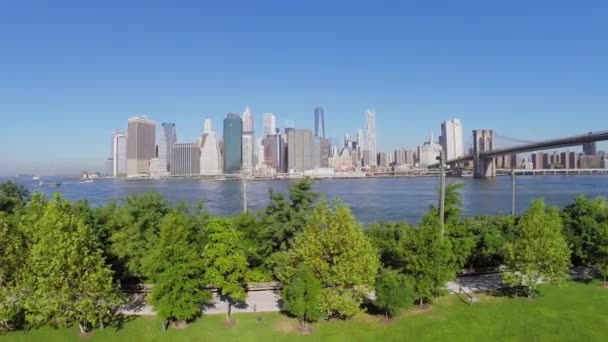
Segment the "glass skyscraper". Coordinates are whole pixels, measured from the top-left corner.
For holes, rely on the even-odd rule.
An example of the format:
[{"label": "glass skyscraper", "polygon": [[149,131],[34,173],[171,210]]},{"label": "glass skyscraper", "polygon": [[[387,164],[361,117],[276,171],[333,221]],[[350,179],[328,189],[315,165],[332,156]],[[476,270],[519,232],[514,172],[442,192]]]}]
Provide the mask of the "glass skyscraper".
[{"label": "glass skyscraper", "polygon": [[237,173],[241,171],[242,151],[242,140],[243,128],[242,121],[239,115],[235,114],[228,114],[223,122],[223,167],[224,173]]},{"label": "glass skyscraper", "polygon": [[314,110],[315,120],[315,136],[325,138],[325,132],[324,115],[324,111],[322,107],[321,106],[317,106]]}]

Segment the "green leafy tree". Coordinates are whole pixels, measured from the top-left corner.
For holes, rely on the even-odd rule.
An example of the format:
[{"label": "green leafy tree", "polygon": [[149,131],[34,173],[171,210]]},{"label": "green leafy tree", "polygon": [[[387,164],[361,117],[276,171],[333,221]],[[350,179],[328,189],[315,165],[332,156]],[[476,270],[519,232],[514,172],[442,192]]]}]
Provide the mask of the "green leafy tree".
[{"label": "green leafy tree", "polygon": [[12,181],[6,181],[0,185],[0,212],[12,213],[16,210],[25,206],[25,205],[29,199],[30,195],[29,191],[23,186],[19,185]]},{"label": "green leafy tree", "polygon": [[169,212],[170,208],[169,203],[160,195],[156,193],[147,193],[140,195],[132,195],[126,198],[123,204],[118,207],[111,219],[107,223],[111,228],[111,235],[110,239],[112,248],[112,252],[125,266],[130,275],[136,277],[142,277],[146,274],[142,266],[142,261],[155,243],[158,237],[162,218]]},{"label": "green leafy tree", "polygon": [[165,321],[163,325],[166,329],[168,324],[176,321],[189,322],[193,320],[201,314],[202,307],[210,298],[210,293],[204,289],[204,263],[200,256],[200,250],[196,240],[196,232],[182,213],[177,210],[172,210],[161,220],[160,235],[153,248],[144,260],[144,264],[148,278],[155,283],[150,298],[151,302],[159,316]]},{"label": "green leafy tree", "polygon": [[601,229],[596,230],[594,246],[591,252],[592,265],[600,272],[603,277],[603,286],[606,287],[608,286],[607,282],[608,274],[608,223],[601,224]]},{"label": "green leafy tree", "polygon": [[104,261],[101,250],[93,232],[74,211],[70,203],[56,194],[54,200],[48,203],[41,218],[37,221],[27,231],[34,235],[28,259],[22,273],[22,288],[27,321],[35,326],[50,323],[60,326],[68,326],[77,322],[82,332],[88,331],[92,326],[99,325],[103,328],[104,323],[112,318],[112,310],[119,302],[120,297],[112,279],[112,272]]},{"label": "green leafy tree", "polygon": [[15,221],[8,214],[0,213],[0,334],[14,328],[18,316],[21,312],[21,304],[19,294],[19,285],[17,276],[22,265],[27,255],[27,252],[24,239],[21,233],[17,228]]},{"label": "green leafy tree", "polygon": [[508,242],[505,247],[506,253],[506,270],[503,274],[503,282],[512,285],[526,286],[528,297],[532,298],[536,292],[538,284],[542,281],[558,284],[567,279],[570,262],[570,251],[562,233],[563,227],[558,211],[553,208],[546,208],[543,200],[537,200],[532,203],[530,207],[521,217],[514,232],[513,240]]},{"label": "green leafy tree", "polygon": [[510,215],[497,215],[493,216],[485,215],[481,215],[466,219],[463,224],[466,228],[474,237],[475,245],[470,256],[466,262],[465,266],[473,268],[486,267],[495,267],[504,264],[504,245],[510,238],[513,233],[515,225],[515,218]]},{"label": "green leafy tree", "polygon": [[306,328],[311,322],[315,322],[323,316],[323,311],[320,309],[321,283],[307,267],[301,265],[296,272],[284,288],[282,294],[282,298],[284,302],[284,309],[298,318],[299,321],[303,328]]},{"label": "green leafy tree", "polygon": [[379,222],[371,225],[365,230],[365,234],[369,239],[377,250],[379,254],[380,260],[383,266],[387,268],[398,269],[402,268],[405,261],[401,252],[401,246],[404,240],[407,239],[414,229],[406,222]]},{"label": "green leafy tree", "polygon": [[462,213],[463,203],[462,198],[461,191],[465,184],[460,182],[450,182],[446,184],[445,195],[445,221],[448,222],[452,220],[459,220]]},{"label": "green leafy tree", "polygon": [[230,323],[232,306],[237,303],[246,301],[246,290],[247,254],[242,243],[243,238],[241,233],[235,229],[232,223],[229,219],[221,219],[211,219],[206,228],[207,243],[203,252],[203,259],[205,263],[206,274],[205,278],[208,284],[217,287],[220,295],[228,301],[228,310],[226,314],[226,320]]},{"label": "green leafy tree", "polygon": [[438,226],[425,224],[419,227],[409,239],[404,240],[402,247],[403,258],[407,261],[401,270],[411,281],[416,298],[421,305],[425,302],[432,302],[434,297],[438,296],[444,292],[444,287],[446,282],[454,278],[455,272],[454,259],[449,239],[445,238],[442,240]]},{"label": "green leafy tree", "polygon": [[385,312],[385,319],[387,320],[395,316],[412,305],[415,299],[414,293],[413,289],[409,283],[407,277],[395,270],[387,269],[386,268],[381,270],[381,271],[377,277],[375,287],[375,294],[376,296],[375,305]]},{"label": "green leafy tree", "polygon": [[292,269],[284,274],[294,273],[298,265],[306,265],[323,284],[320,305],[329,316],[348,318],[359,312],[363,298],[371,292],[379,266],[377,252],[369,240],[362,231],[361,227],[352,214],[348,207],[339,202],[330,207],[323,199],[312,212],[303,231],[296,238],[289,256],[289,264]]}]

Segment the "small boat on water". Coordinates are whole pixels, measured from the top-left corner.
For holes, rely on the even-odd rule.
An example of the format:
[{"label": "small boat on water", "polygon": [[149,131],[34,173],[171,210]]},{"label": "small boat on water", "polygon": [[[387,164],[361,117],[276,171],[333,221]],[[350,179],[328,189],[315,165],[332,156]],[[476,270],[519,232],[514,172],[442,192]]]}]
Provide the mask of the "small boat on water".
[{"label": "small boat on water", "polygon": [[33,175],[32,180],[40,180],[40,177],[38,176],[34,176]]},{"label": "small boat on water", "polygon": [[58,187],[62,185],[62,183],[60,182],[51,182],[45,183],[44,181],[40,180],[39,184],[37,185],[42,186]]}]

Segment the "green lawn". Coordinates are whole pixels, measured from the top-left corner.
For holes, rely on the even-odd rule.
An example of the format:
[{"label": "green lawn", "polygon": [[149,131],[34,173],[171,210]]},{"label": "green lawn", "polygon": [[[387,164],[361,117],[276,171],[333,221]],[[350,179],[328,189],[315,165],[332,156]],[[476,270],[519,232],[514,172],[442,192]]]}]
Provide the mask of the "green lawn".
[{"label": "green lawn", "polygon": [[511,341],[608,341],[608,289],[603,289],[596,283],[588,284],[570,283],[560,288],[545,286],[541,288],[542,296],[535,300],[503,298],[481,296],[481,301],[471,306],[465,305],[452,295],[441,298],[426,312],[411,310],[392,322],[384,324],[379,317],[363,314],[348,321],[321,322],[314,325],[314,333],[309,336],[302,336],[295,332],[296,322],[278,314],[234,314],[237,324],[232,329],[222,326],[223,315],[206,316],[186,329],[163,332],[159,320],[153,317],[138,318],[126,323],[122,330],[108,329],[104,331],[96,330],[91,336],[79,337],[76,328],[58,330],[47,328],[26,332],[17,332],[0,337],[0,341],[126,341],[130,342],[145,341],[259,341],[268,342],[280,340],[331,341],[402,341],[406,340],[463,341],[486,341],[490,340]]}]

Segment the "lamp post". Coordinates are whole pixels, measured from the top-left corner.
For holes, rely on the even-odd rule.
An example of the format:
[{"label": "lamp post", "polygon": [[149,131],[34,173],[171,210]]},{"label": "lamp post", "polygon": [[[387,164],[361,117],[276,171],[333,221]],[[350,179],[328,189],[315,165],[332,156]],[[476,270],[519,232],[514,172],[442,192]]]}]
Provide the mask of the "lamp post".
[{"label": "lamp post", "polygon": [[445,173],[444,154],[442,149],[439,156],[435,159],[439,160],[440,168],[440,204],[439,202],[440,210],[440,218],[441,234],[441,238],[443,241],[444,231],[444,223],[445,201]]}]

